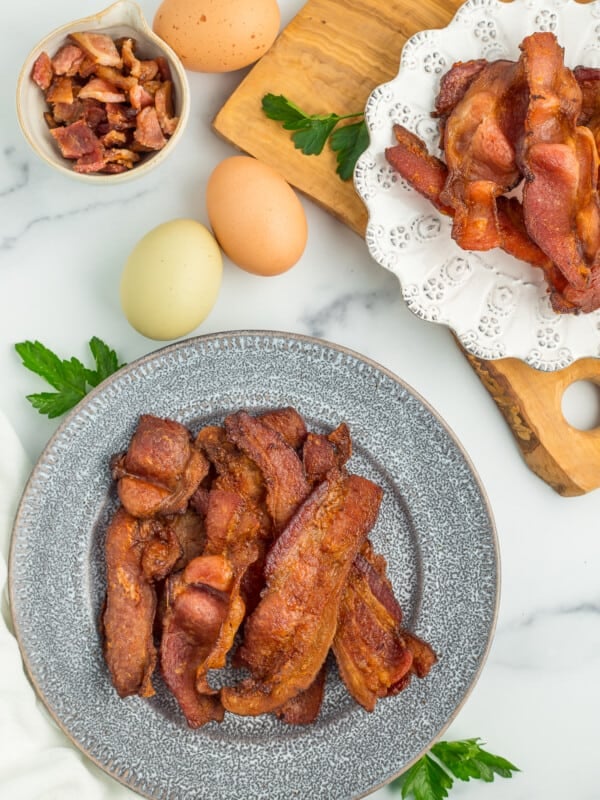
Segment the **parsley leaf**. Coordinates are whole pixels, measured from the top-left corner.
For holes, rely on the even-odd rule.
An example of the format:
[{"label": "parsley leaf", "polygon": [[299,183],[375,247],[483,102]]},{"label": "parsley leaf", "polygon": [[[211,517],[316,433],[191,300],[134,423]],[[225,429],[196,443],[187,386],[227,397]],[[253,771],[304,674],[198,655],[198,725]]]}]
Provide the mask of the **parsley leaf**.
[{"label": "parsley leaf", "polygon": [[332,149],[337,151],[338,173],[343,180],[351,178],[356,160],[369,143],[366,127],[363,120],[334,130],[340,121],[364,116],[363,112],[345,115],[332,114],[320,114],[310,115],[301,110],[298,106],[283,95],[266,94],[262,99],[262,108],[267,117],[282,123],[283,129],[295,131],[291,137],[296,148],[306,155],[319,155],[329,139]]},{"label": "parsley leaf", "polygon": [[439,764],[427,754],[420,759],[406,772],[402,785],[402,798],[414,796],[415,800],[441,800],[448,796],[448,790],[453,786],[453,779]]},{"label": "parsley leaf", "polygon": [[331,137],[330,143],[333,150],[337,152],[337,172],[343,180],[348,180],[353,176],[354,168],[359,157],[364,151],[368,145],[369,141],[369,136],[367,127],[365,121],[361,121],[345,125],[334,131]]},{"label": "parsley leaf", "polygon": [[493,781],[495,775],[510,779],[513,772],[519,772],[518,768],[507,760],[482,749],[480,738],[463,740],[438,742],[405,773],[390,784],[392,790],[400,789],[402,798],[414,798],[414,800],[444,800],[454,783],[454,777],[467,782],[472,778],[489,782]]},{"label": "parsley leaf", "polygon": [[264,96],[262,100],[262,108],[268,118],[282,122],[285,130],[295,130],[305,125],[309,120],[306,114],[300,110],[301,109],[282,95],[275,95],[271,93]]},{"label": "parsley leaf", "polygon": [[54,388],[57,392],[44,392],[28,395],[27,398],[33,407],[50,418],[58,417],[75,406],[87,393],[89,389],[96,386],[103,380],[122,366],[119,362],[116,353],[97,337],[93,337],[88,344],[95,363],[96,370],[87,369],[77,358],[61,359],[39,341],[26,341],[15,344],[15,349],[20,356],[25,367],[41,377]]},{"label": "parsley leaf", "polygon": [[308,125],[304,125],[292,135],[292,139],[296,148],[301,150],[306,155],[319,155],[322,151],[330,135],[340,119],[335,115],[321,118],[313,117]]},{"label": "parsley leaf", "polygon": [[481,748],[479,739],[475,738],[460,741],[440,742],[432,747],[431,752],[458,778],[464,781],[474,778],[489,782],[493,781],[495,774],[508,778],[512,777],[512,771],[519,771],[518,768],[505,759],[487,752]]},{"label": "parsley leaf", "polygon": [[97,337],[93,337],[88,344],[96,365],[96,371],[86,370],[86,376],[87,382],[91,387],[95,387],[106,378],[118,370],[123,364],[119,364],[117,355],[114,350],[110,349],[102,340]]}]

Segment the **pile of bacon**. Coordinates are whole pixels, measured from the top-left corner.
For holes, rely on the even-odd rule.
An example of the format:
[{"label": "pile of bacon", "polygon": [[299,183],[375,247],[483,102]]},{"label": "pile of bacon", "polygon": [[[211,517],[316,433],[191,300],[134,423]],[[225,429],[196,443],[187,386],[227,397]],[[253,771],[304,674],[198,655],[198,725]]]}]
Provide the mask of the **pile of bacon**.
[{"label": "pile of bacon", "polygon": [[[105,546],[108,591],[102,617],[105,659],[118,695],[154,695],[152,678],[156,663],[191,728],[222,720],[226,710],[243,716],[272,712],[289,724],[306,724],[316,719],[322,703],[329,652],[333,651],[341,677],[353,698],[371,712],[379,698],[395,695],[407,686],[413,674],[424,678],[437,659],[431,647],[402,626],[402,613],[386,573],[386,560],[375,552],[367,536],[377,518],[383,491],[369,479],[349,473],[345,466],[353,446],[345,423],[327,435],[308,432],[303,418],[291,407],[252,416],[243,410],[226,417],[223,426],[204,426],[195,437],[179,422],[143,414],[126,452],[111,459],[120,505],[108,527]],[[230,667],[223,675],[236,675],[236,666],[246,669],[246,676],[231,685],[212,688],[210,670]]]},{"label": "pile of bacon", "polygon": [[[526,37],[520,45],[521,53],[518,62],[477,60],[457,63],[442,78],[433,116],[439,118],[443,161],[430,154],[422,140],[398,124],[394,128],[397,144],[385,150],[388,162],[418,191],[429,199],[441,212],[453,217],[452,237],[465,250],[487,250],[496,247],[543,270],[553,309],[559,313],[591,312],[600,306],[600,200],[598,193],[600,130],[600,69],[581,67],[571,70],[564,65],[563,50],[552,33],[540,32]],[[522,183],[522,201],[508,193]]]},{"label": "pile of bacon", "polygon": [[32,70],[32,80],[43,90],[49,110],[43,115],[64,158],[74,160],[73,170],[82,173],[120,173],[131,169],[145,153],[161,150],[177,127],[178,118],[173,115],[173,87],[169,65],[163,56],[141,61],[136,55],[134,39],[124,38],[114,41],[108,35],[90,32],[70,33],[68,43],[61,47],[53,58],[43,51],[36,60]]}]

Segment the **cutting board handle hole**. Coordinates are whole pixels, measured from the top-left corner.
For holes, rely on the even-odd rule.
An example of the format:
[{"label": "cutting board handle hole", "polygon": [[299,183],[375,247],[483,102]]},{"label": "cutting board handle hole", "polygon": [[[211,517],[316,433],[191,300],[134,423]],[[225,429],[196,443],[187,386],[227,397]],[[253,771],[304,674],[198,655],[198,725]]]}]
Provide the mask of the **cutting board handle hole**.
[{"label": "cutting board handle hole", "polygon": [[561,401],[562,412],[565,419],[571,426],[579,430],[588,431],[600,427],[600,385],[590,380],[576,380],[568,386],[563,393]]}]

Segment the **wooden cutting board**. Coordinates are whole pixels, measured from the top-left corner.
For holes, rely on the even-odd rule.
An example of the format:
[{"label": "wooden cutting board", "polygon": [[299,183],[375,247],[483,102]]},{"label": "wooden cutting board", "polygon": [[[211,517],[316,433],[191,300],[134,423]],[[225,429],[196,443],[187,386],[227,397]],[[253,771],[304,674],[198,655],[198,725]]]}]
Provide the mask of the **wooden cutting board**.
[{"label": "wooden cutting board", "polygon": [[[462,3],[457,0],[309,0],[281,34],[271,49],[251,70],[218,113],[213,123],[215,131],[239,148],[277,169],[290,183],[364,237],[368,215],[350,180],[344,183],[337,177],[335,155],[327,146],[321,155],[307,157],[294,148],[289,132],[263,114],[260,99],[267,93],[284,94],[308,113],[360,113],[372,89],[396,76],[401,50],[407,38],[421,30],[446,26]],[[505,417],[530,468],[564,497],[582,494],[600,486],[600,429],[580,431],[567,424],[560,403],[565,389],[576,380],[590,380],[600,385],[600,360],[584,359],[559,372],[541,373],[513,358],[486,362],[467,355],[469,361]]]}]

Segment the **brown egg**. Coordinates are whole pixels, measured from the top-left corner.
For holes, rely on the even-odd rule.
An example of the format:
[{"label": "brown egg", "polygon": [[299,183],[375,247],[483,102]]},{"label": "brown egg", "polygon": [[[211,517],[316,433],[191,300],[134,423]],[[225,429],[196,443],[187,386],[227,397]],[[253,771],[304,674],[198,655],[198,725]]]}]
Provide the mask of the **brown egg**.
[{"label": "brown egg", "polygon": [[215,168],[208,181],[206,196],[207,213],[215,236],[228,258],[244,270],[258,275],[271,276],[285,272],[297,262],[304,251],[307,239],[307,222],[303,207],[293,189],[274,169],[255,159],[247,156],[233,156],[223,161]]},{"label": "brown egg", "polygon": [[179,0],[163,0],[157,11],[153,21],[153,31],[172,47],[187,69],[204,72],[225,72],[239,69],[255,62],[268,50],[278,34],[280,25],[280,12],[276,0]]}]

